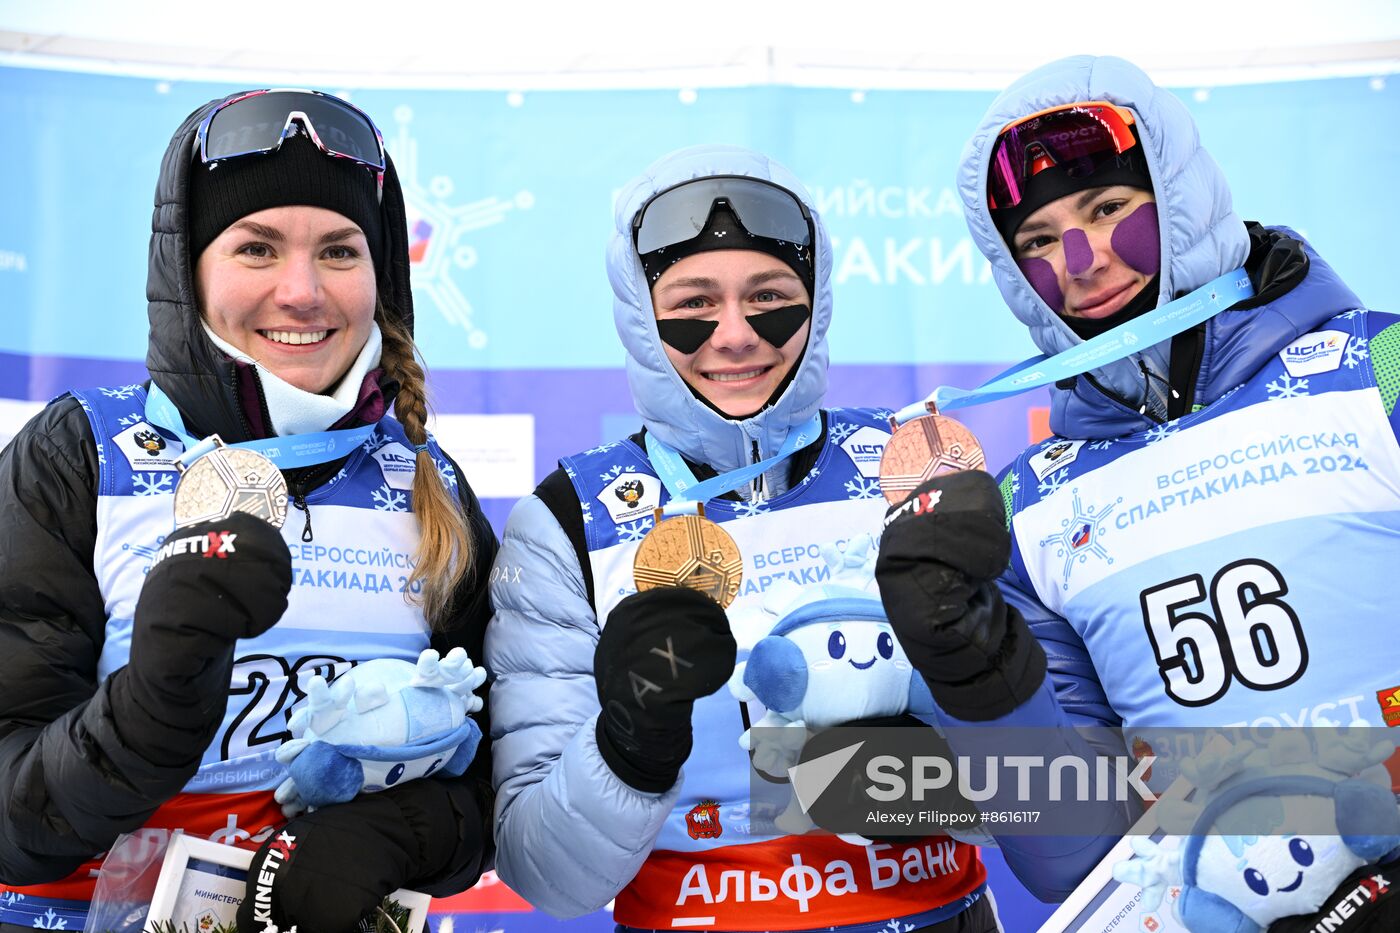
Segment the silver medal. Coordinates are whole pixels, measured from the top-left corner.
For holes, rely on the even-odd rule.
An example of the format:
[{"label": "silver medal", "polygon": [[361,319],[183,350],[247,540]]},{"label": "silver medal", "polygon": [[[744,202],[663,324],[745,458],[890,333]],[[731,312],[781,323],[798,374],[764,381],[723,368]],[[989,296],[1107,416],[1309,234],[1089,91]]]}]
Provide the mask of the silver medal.
[{"label": "silver medal", "polygon": [[280,470],[266,457],[252,450],[229,447],[216,435],[210,438],[214,447],[187,467],[176,464],[182,473],[173,493],[176,527],[185,527],[207,521],[224,520],[236,512],[246,512],[264,519],[276,528],[283,526],[287,513],[288,495],[286,482]]}]

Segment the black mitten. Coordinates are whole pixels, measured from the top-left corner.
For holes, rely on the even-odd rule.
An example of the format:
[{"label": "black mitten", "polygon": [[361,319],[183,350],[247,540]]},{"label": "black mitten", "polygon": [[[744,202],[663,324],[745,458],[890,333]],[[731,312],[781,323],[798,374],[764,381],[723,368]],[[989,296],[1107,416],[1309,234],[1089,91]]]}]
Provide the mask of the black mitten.
[{"label": "black mitten", "polygon": [[270,922],[282,931],[294,926],[302,933],[351,933],[390,894],[399,888],[424,889],[447,877],[463,879],[450,890],[429,890],[424,893],[451,894],[470,885],[480,868],[480,855],[485,843],[479,807],[465,783],[428,778],[402,784],[295,817],[263,843],[249,867],[246,893],[237,915],[239,933],[263,933]]},{"label": "black mitten", "polygon": [[594,671],[602,711],[598,719],[597,742],[604,760],[620,779],[637,790],[659,793],[673,786],[692,747],[691,714],[694,700],[718,691],[734,669],[737,648],[723,609],[703,593],[679,587],[662,587],[627,596],[609,613],[595,652]]},{"label": "black mitten", "polygon": [[994,479],[985,471],[964,471],[937,476],[918,487],[905,502],[888,510],[875,572],[886,614],[910,661],[924,677],[936,701],[947,713],[966,721],[982,721],[1005,715],[1032,695],[1043,680],[1046,668],[1044,653],[1015,609],[1006,606],[995,582],[1008,563],[1011,543],[1002,499]]},{"label": "black mitten", "polygon": [[114,675],[110,693],[113,715],[120,717],[127,746],[155,765],[172,767],[198,762],[224,717],[236,639],[255,637],[273,626],[285,612],[291,581],[290,553],[279,532],[260,517],[237,512],[229,518],[176,530],[166,539],[146,577],[135,610],[128,665]]}]

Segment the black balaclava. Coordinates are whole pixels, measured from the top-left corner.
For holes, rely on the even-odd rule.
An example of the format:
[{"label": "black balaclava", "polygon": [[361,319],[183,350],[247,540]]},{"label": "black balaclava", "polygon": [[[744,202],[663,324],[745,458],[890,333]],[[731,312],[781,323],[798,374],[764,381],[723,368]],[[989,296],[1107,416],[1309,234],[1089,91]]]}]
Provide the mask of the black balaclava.
[{"label": "black balaclava", "polygon": [[197,163],[191,167],[188,216],[191,262],[195,262],[206,247],[230,225],[249,214],[273,207],[301,205],[325,208],[347,217],[364,231],[377,275],[386,268],[386,248],[376,180],[372,170],[349,160],[327,156],[299,131],[285,139],[275,152],[223,160],[211,166]]},{"label": "black balaclava", "polygon": [[[671,265],[692,255],[720,249],[752,250],[774,256],[792,269],[815,301],[814,243],[807,246],[748,233],[728,205],[717,199],[702,231],[692,239],[639,255],[648,284],[654,284]],[[762,339],[776,346],[782,347],[810,317],[811,308],[802,306],[788,306],[746,318]],[[664,342],[687,354],[696,352],[716,329],[718,322],[681,319],[657,320],[658,332]],[[781,397],[799,369],[805,354],[805,345],[786,375],[758,411],[768,408]],[[741,420],[754,415],[732,416],[722,411],[687,383],[693,395],[712,410],[730,420]]]},{"label": "black balaclava", "polygon": [[[1027,181],[1023,198],[1013,207],[990,210],[991,218],[1014,257],[1014,234],[1029,216],[1042,207],[1060,198],[1086,189],[1122,185],[1152,192],[1153,188],[1136,125],[1130,127],[1137,144],[1111,162],[1100,166],[1090,174],[1071,177],[1066,166],[1052,166],[1037,173]],[[1161,274],[1154,274],[1134,298],[1122,308],[1107,317],[1098,319],[1078,318],[1061,314],[1060,319],[1081,339],[1088,340],[1157,306]]]}]

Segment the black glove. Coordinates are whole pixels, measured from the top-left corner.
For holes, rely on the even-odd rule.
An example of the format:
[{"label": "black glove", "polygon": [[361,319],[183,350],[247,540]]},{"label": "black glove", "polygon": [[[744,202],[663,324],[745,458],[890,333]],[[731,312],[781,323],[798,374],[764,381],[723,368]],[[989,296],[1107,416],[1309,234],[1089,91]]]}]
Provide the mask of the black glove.
[{"label": "black glove", "polygon": [[237,914],[238,933],[263,933],[270,922],[283,931],[294,925],[302,933],[351,933],[386,897],[400,887],[445,895],[470,887],[479,873],[486,839],[481,817],[481,806],[466,783],[426,777],[295,817],[262,844],[249,867],[246,894]]},{"label": "black glove", "polygon": [[940,708],[964,721],[983,721],[1005,715],[1032,695],[1045,678],[1045,655],[1017,611],[1005,605],[995,581],[1008,564],[1011,543],[1002,497],[994,479],[985,471],[964,471],[937,476],[916,488],[906,501],[888,510],[876,566],[876,577],[887,616],[910,661],[923,676]]},{"label": "black glove", "polygon": [[679,587],[662,587],[627,596],[610,612],[595,651],[594,672],[602,711],[598,719],[597,743],[604,760],[621,780],[637,790],[659,793],[673,786],[692,745],[691,713],[694,701],[721,688],[734,669],[737,648],[723,609],[703,593]]},{"label": "black glove", "polygon": [[123,734],[128,746],[152,764],[169,767],[197,764],[224,717],[236,639],[255,637],[273,626],[285,612],[291,581],[290,554],[279,532],[262,519],[238,512],[229,518],[179,529],[166,539],[145,579],[135,610],[128,665],[114,675],[111,691],[112,709],[123,721]]}]

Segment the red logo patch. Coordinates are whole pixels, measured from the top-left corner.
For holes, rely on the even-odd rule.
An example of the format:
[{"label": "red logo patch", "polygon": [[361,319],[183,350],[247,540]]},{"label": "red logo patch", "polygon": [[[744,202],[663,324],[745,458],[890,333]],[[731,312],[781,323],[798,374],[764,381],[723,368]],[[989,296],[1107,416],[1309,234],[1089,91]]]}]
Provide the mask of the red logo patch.
[{"label": "red logo patch", "polygon": [[1377,691],[1377,699],[1382,711],[1384,722],[1391,727],[1400,726],[1400,686]]},{"label": "red logo patch", "polygon": [[717,838],[722,834],[723,830],[720,819],[720,811],[717,801],[702,801],[690,810],[686,816],[687,831],[692,839]]}]

